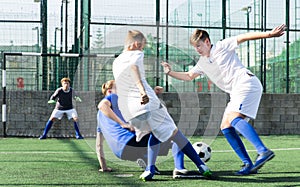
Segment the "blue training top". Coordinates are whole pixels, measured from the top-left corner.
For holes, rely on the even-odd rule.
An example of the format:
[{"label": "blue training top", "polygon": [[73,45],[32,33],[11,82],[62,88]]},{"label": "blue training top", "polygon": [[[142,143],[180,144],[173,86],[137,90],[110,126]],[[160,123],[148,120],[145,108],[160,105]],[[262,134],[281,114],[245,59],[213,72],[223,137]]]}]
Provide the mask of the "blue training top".
[{"label": "blue training top", "polygon": [[[120,158],[126,145],[135,135],[135,134],[127,129],[122,128],[121,125],[111,119],[105,115],[99,110],[98,109],[97,120],[97,132],[102,132],[102,133],[108,144],[110,148],[117,157]],[[122,120],[125,122],[125,121],[119,109],[118,104],[118,96],[115,94],[111,94],[102,99],[105,99],[111,102],[111,108],[116,115]]]}]

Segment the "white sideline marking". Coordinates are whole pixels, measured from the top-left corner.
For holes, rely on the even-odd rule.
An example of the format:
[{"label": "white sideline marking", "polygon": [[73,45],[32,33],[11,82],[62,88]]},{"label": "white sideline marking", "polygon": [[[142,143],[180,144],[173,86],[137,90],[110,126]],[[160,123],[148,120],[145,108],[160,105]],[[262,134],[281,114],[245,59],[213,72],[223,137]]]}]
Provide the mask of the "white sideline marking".
[{"label": "white sideline marking", "polygon": [[[0,154],[70,154],[81,153],[90,154],[94,154],[97,152],[88,152],[74,151],[62,152],[64,151],[59,152],[51,151],[21,151],[11,152],[13,151],[7,152],[1,152],[0,150]],[[277,151],[291,151],[300,150],[300,148],[279,148],[277,149],[272,149],[270,150]],[[213,153],[218,153],[233,152],[233,150],[212,150]],[[246,150],[249,152],[256,152],[256,150]]]},{"label": "white sideline marking", "polygon": [[132,174],[116,174],[118,175],[113,175],[117,177],[123,177],[121,178],[126,177],[132,177],[134,175]]},{"label": "white sideline marking", "polygon": [[62,152],[42,151],[25,151],[21,152],[23,151],[9,152],[1,152],[0,150],[0,154],[72,154],[81,153],[90,154],[94,154],[97,152],[87,152],[75,151],[71,152],[73,151],[69,152],[71,151],[66,152],[60,151]]},{"label": "white sideline marking", "polygon": [[[300,148],[278,148],[276,149],[270,149],[273,151],[287,151],[291,150],[292,151],[296,150],[300,150]],[[212,152],[216,153],[217,152],[221,153],[224,152],[233,152],[233,150],[212,150]],[[247,152],[256,152],[256,150],[247,150]]]}]

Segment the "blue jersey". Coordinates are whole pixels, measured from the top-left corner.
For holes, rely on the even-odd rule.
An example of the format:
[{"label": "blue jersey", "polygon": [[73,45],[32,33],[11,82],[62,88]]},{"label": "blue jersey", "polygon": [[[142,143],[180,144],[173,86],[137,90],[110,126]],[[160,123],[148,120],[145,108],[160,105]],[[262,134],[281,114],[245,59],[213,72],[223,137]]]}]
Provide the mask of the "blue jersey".
[{"label": "blue jersey", "polygon": [[[99,110],[98,109],[97,120],[97,131],[102,133],[108,144],[110,148],[113,152],[118,158],[121,158],[124,149],[126,145],[131,139],[135,137],[135,134],[127,129],[122,128],[121,125],[111,119],[105,115]],[[111,108],[116,115],[122,120],[125,122],[125,121],[118,107],[118,96],[115,94],[111,94],[103,98],[111,102]]]}]

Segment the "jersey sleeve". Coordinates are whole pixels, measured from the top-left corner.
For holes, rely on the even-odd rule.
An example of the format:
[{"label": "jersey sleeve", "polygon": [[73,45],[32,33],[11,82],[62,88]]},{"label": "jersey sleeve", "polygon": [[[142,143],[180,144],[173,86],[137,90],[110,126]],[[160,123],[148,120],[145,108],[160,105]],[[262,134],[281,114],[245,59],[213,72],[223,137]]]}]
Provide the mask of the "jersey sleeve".
[{"label": "jersey sleeve", "polygon": [[201,60],[201,56],[199,60],[197,63],[190,71],[193,73],[198,74],[202,76],[206,74],[202,71],[202,70],[200,66]]},{"label": "jersey sleeve", "polygon": [[104,98],[104,99],[108,100],[111,104],[112,100],[112,94],[109,95]]},{"label": "jersey sleeve", "polygon": [[141,62],[142,64],[143,62],[144,55],[143,52],[137,52],[139,53],[134,53],[134,55],[132,55],[130,59],[130,63],[131,65],[135,65],[140,66]]},{"label": "jersey sleeve", "polygon": [[219,47],[223,48],[223,50],[229,51],[233,51],[237,49],[238,48],[237,37],[238,36],[234,36],[234,37],[227,38],[221,41],[217,42],[216,46],[217,45]]},{"label": "jersey sleeve", "polygon": [[62,89],[60,88],[56,89],[56,91],[50,96],[49,100],[55,100],[56,99],[58,95],[60,90]]}]

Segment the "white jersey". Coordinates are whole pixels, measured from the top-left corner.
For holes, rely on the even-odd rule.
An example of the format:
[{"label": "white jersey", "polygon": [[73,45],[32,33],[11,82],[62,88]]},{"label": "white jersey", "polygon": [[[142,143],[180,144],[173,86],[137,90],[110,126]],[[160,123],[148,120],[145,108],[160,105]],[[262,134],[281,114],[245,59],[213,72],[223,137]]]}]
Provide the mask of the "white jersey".
[{"label": "white jersey", "polygon": [[201,57],[195,66],[190,70],[194,73],[200,74],[200,75],[204,74],[215,84],[221,89],[226,92],[230,94],[232,92],[233,88],[240,78],[246,74],[255,75],[249,71],[241,62],[238,57],[235,50],[238,46],[237,41],[237,37],[232,37],[223,40],[216,43],[216,45],[212,47],[209,58],[205,57]]},{"label": "white jersey", "polygon": [[[137,116],[153,110],[157,110],[160,106],[160,102],[154,91],[151,87],[147,82],[145,76],[144,63],[143,65],[144,52],[137,50],[133,51],[125,51],[117,57],[113,63],[113,72],[114,78],[116,82],[117,93],[119,97],[118,104],[119,104],[119,108],[125,120],[128,121]],[[141,103],[141,96],[138,88],[136,85],[137,80],[133,77],[132,68],[131,70],[132,65],[136,65],[139,70],[142,83],[148,96],[150,100],[149,104],[143,105]]]}]

